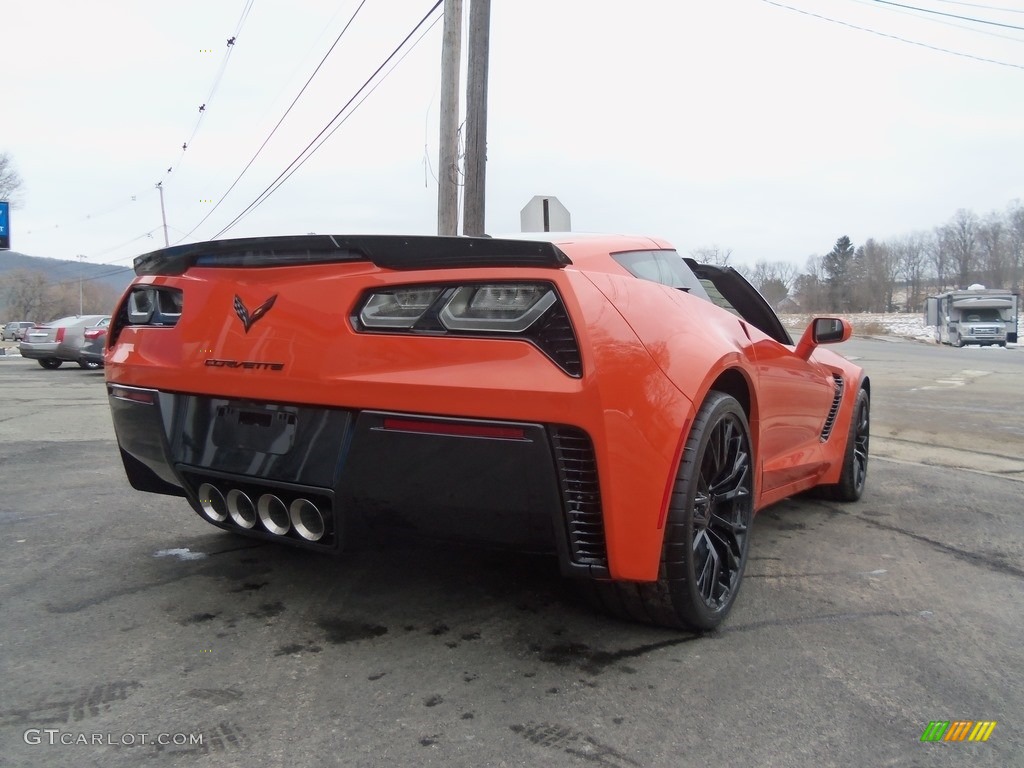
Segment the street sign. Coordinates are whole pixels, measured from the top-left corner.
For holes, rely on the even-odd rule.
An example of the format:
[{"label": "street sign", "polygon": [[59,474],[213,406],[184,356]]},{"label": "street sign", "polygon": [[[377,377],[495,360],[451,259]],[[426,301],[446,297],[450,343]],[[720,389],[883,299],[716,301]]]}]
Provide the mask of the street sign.
[{"label": "street sign", "polygon": [[571,232],[571,224],[569,211],[554,196],[534,196],[531,200],[521,211],[521,232]]},{"label": "street sign", "polygon": [[10,227],[9,202],[5,201],[0,201],[0,250],[10,250]]}]

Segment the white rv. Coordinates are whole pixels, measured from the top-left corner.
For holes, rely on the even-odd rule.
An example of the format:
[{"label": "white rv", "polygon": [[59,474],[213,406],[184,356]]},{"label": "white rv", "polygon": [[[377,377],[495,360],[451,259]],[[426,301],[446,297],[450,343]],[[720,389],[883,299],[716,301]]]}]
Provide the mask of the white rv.
[{"label": "white rv", "polygon": [[1017,343],[1018,304],[1019,296],[1007,290],[987,289],[980,285],[973,285],[968,289],[951,291],[927,298],[925,315],[927,324],[933,329],[936,342],[961,347],[968,344],[1004,346],[1008,343]]}]

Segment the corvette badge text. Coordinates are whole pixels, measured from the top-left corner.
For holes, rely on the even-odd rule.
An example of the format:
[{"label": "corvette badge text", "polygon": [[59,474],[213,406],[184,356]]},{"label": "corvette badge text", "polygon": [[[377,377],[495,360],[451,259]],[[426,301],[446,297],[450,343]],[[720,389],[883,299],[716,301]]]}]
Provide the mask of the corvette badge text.
[{"label": "corvette badge text", "polygon": [[281,371],[285,368],[285,363],[275,362],[249,361],[244,361],[220,359],[207,359],[204,366],[213,367],[235,369],[260,370],[271,371]]}]

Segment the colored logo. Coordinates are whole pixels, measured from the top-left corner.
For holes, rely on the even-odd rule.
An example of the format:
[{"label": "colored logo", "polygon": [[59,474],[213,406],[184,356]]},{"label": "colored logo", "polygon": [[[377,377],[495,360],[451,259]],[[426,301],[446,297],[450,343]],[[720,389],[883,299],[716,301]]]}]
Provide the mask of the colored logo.
[{"label": "colored logo", "polygon": [[9,201],[0,201],[0,250],[6,250],[10,249],[10,227]]},{"label": "colored logo", "polygon": [[997,724],[996,721],[930,721],[919,739],[923,742],[956,741],[964,741],[983,742],[988,740]]},{"label": "colored logo", "polygon": [[276,300],[277,296],[276,293],[250,313],[239,296],[234,295],[234,308],[237,315],[242,322],[246,334],[251,326],[266,314],[272,307]]}]

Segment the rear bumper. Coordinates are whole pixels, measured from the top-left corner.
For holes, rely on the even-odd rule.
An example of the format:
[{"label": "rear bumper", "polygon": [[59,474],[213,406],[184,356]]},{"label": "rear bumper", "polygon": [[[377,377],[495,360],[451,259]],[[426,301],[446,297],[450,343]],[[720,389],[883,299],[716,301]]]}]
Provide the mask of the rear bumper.
[{"label": "rear bumper", "polygon": [[58,343],[54,342],[48,343],[32,343],[23,341],[19,346],[19,350],[23,358],[38,360],[41,359],[58,359]]},{"label": "rear bumper", "polygon": [[[577,427],[553,424],[424,416],[420,414],[290,405],[163,392],[153,389],[107,384],[113,420],[129,481],[139,490],[185,496],[198,515],[218,527],[261,538],[324,551],[336,551],[363,526],[382,531],[556,553],[566,574],[588,577],[608,578],[608,560],[595,452],[590,437]],[[303,511],[319,516],[323,526],[303,524]]]}]

